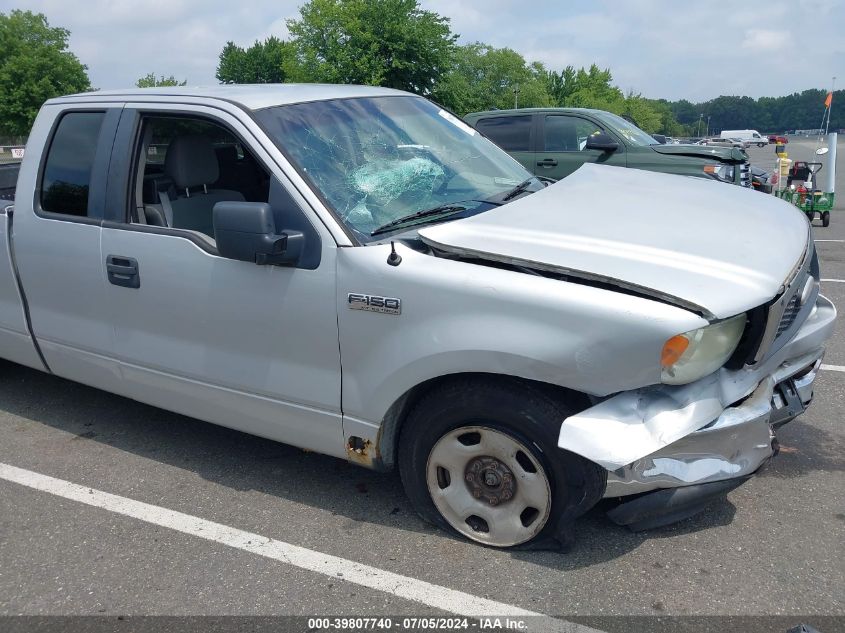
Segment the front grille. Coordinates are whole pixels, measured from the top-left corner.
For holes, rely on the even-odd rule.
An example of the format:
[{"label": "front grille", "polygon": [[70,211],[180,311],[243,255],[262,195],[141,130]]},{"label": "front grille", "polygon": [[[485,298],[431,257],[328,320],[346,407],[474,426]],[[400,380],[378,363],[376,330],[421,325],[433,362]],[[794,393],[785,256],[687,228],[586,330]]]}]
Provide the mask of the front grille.
[{"label": "front grille", "polygon": [[754,365],[775,353],[785,345],[809,315],[817,295],[817,288],[806,297],[806,302],[802,304],[802,296],[810,278],[817,280],[819,276],[818,257],[812,242],[810,242],[804,260],[785,285],[786,287],[781,295],[767,305],[758,307],[749,312],[749,326],[746,336],[752,337],[743,345],[742,340],[739,347],[745,356],[745,364]]},{"label": "front grille", "polygon": [[750,163],[749,161],[745,161],[740,167],[740,177],[741,185],[747,187],[751,187],[752,183]]},{"label": "front grille", "polygon": [[779,323],[775,337],[776,339],[782,335],[793,323],[801,309],[800,300],[800,291],[794,294],[787,304]]}]

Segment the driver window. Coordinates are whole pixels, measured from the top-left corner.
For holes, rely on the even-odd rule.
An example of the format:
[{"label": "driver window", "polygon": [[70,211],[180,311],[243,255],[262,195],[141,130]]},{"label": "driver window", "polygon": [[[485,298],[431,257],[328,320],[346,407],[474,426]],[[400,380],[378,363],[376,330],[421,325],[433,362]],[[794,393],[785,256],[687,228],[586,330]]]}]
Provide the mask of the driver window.
[{"label": "driver window", "polygon": [[130,215],[131,223],[194,231],[213,241],[214,235],[212,209],[217,202],[226,201],[268,202],[270,176],[239,139],[225,127],[203,119],[184,117],[146,116],[142,122],[133,203]]},{"label": "driver window", "polygon": [[545,151],[554,152],[575,152],[584,150],[588,137],[604,131],[598,126],[584,118],[560,115],[550,115],[545,117],[545,132],[544,137]]}]

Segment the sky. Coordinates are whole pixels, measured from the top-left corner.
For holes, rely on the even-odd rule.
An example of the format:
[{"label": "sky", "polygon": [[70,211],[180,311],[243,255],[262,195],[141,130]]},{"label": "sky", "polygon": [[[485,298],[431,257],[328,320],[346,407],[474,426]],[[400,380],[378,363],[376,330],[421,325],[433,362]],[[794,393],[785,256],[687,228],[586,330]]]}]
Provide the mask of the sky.
[{"label": "sky", "polygon": [[[530,3],[520,0],[420,0],[423,7],[449,18],[460,43],[479,41],[519,51],[528,61],[541,61],[551,70],[595,64],[611,70],[615,83],[627,93],[630,89],[647,97],[703,101],[720,95],[779,96],[811,88],[830,89],[832,77],[838,75],[837,88],[845,87],[845,0],[768,0],[764,2],[665,0],[552,0]],[[272,35],[287,38],[286,19],[298,17],[299,0],[6,0],[0,0],[0,13],[19,8],[44,13],[51,24],[71,30],[70,48],[88,68],[93,86],[102,89],[129,87],[148,72],[187,80],[190,86],[216,84],[215,73],[220,51],[229,39],[244,47]]]}]

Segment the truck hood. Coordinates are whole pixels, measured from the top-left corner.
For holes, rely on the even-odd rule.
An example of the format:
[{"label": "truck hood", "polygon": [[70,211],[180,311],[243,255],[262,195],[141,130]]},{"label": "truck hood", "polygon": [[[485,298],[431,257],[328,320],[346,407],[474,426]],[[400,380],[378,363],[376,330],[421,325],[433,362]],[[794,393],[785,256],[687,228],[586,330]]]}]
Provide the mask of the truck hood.
[{"label": "truck hood", "polygon": [[677,155],[690,156],[704,158],[714,158],[725,161],[736,161],[743,162],[747,159],[747,155],[739,148],[718,147],[693,145],[651,145],[650,148],[655,152],[666,155]]},{"label": "truck hood", "polygon": [[735,185],[633,169],[585,164],[571,175],[545,189],[481,214],[421,229],[418,235],[433,249],[464,257],[505,263],[617,287],[678,305],[710,318],[727,318],[773,299],[801,261],[808,246],[810,227],[804,215],[789,203]]}]

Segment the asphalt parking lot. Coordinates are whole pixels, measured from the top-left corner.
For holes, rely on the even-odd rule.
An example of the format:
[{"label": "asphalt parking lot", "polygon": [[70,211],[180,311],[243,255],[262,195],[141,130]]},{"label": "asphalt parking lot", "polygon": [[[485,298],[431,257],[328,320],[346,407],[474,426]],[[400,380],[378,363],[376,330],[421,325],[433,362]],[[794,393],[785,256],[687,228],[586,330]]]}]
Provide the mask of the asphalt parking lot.
[{"label": "asphalt parking lot", "polygon": [[[698,516],[671,527],[635,534],[611,524],[597,507],[579,523],[575,548],[569,552],[502,552],[470,544],[427,526],[412,511],[396,474],[375,474],[340,461],[190,419],[0,361],[0,463],[60,481],[29,476],[30,486],[0,478],[0,615],[57,615],[447,615],[455,604],[572,618],[580,616],[791,616],[796,623],[811,615],[845,616],[845,336],[841,318],[817,383],[816,400],[806,415],[780,430],[781,453],[765,471]],[[822,263],[822,292],[845,312],[845,205],[840,201],[829,228],[813,228]],[[91,499],[74,500],[76,494],[91,494]]]}]

